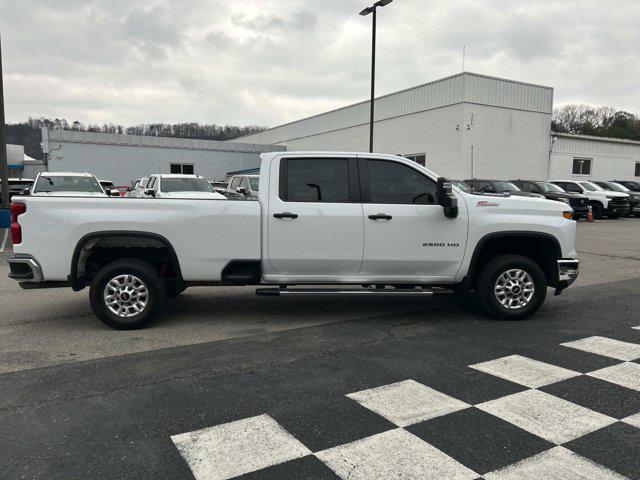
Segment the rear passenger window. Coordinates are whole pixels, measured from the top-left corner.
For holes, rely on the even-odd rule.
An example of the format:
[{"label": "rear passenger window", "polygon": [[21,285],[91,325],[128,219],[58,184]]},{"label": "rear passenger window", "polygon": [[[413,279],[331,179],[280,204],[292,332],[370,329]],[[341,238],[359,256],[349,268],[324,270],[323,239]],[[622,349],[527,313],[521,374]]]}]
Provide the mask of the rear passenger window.
[{"label": "rear passenger window", "polygon": [[349,203],[349,159],[333,159],[327,158],[325,159],[287,159],[283,161],[284,176],[281,180],[284,186],[280,194],[282,200],[292,202]]},{"label": "rear passenger window", "polygon": [[367,160],[368,168],[370,199],[370,203],[389,204],[432,204],[436,202],[436,183],[417,170],[406,165],[394,162],[381,160]]}]

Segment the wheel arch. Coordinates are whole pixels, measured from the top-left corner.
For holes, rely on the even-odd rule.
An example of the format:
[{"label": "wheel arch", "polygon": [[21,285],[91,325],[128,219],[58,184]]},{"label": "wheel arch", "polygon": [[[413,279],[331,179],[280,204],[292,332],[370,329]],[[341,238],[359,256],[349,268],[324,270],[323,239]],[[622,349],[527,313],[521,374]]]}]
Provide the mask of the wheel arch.
[{"label": "wheel arch", "polygon": [[[178,257],[173,246],[169,240],[163,236],[158,234],[147,232],[120,230],[93,232],[80,238],[75,247],[73,252],[68,280],[74,290],[80,290],[87,285],[87,279],[85,273],[87,263],[94,249],[104,240],[110,248],[123,250],[134,248],[160,248],[166,250],[167,259],[173,270],[174,281],[181,286],[184,282]],[[121,258],[131,256],[122,253]]]},{"label": "wheel arch", "polygon": [[536,261],[544,271],[548,284],[554,286],[557,281],[557,260],[562,259],[562,248],[557,238],[550,234],[542,232],[516,231],[494,232],[484,235],[476,245],[470,261],[468,272],[465,278],[465,284],[472,289],[479,271],[488,260],[498,255],[507,254],[519,254]]}]

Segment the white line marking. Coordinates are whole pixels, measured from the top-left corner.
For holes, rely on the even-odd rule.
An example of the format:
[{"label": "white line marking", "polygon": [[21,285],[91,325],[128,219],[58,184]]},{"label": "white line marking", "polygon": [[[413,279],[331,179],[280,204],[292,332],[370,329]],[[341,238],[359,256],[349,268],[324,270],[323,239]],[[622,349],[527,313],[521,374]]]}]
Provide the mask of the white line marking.
[{"label": "white line marking", "polygon": [[605,337],[595,336],[575,341],[563,343],[560,345],[568,347],[624,361],[630,361],[640,358],[640,345],[633,343],[621,341]]},{"label": "white line marking", "polygon": [[483,475],[486,480],[582,480],[588,479],[597,480],[622,480],[626,478],[563,447],[556,447],[494,472]]},{"label": "white line marking", "polygon": [[586,408],[537,390],[528,390],[477,405],[477,408],[513,424],[533,434],[557,444],[561,444],[577,438],[616,422],[617,420]]},{"label": "white line marking", "polygon": [[621,421],[623,422],[636,427],[640,429],[640,413],[639,413],[632,416],[626,418]]},{"label": "white line marking", "polygon": [[616,365],[588,373],[587,375],[596,378],[634,390],[640,391],[640,364],[629,362]]},{"label": "white line marking", "polygon": [[470,405],[412,380],[408,380],[349,394],[346,396],[354,400],[366,408],[378,414],[397,425],[402,427],[407,426],[471,407]]},{"label": "white line marking", "polygon": [[183,457],[197,480],[225,480],[308,455],[313,453],[269,416],[266,414],[170,437]]},{"label": "white line marking", "polygon": [[9,229],[5,229],[4,235],[2,243],[0,247],[0,252],[4,252],[8,238]]},{"label": "white line marking", "polygon": [[532,388],[537,388],[581,375],[580,373],[567,369],[518,355],[513,355],[473,365],[469,367],[497,377],[522,385]]},{"label": "white line marking", "polygon": [[396,429],[372,436],[344,445],[339,446],[317,453],[316,456],[337,474],[341,479],[358,480],[386,480],[390,479],[425,480],[471,480],[480,476],[433,446],[403,429]]},{"label": "white line marking", "polygon": [[631,328],[636,330],[640,330],[640,326],[635,326],[637,327],[631,327]]}]

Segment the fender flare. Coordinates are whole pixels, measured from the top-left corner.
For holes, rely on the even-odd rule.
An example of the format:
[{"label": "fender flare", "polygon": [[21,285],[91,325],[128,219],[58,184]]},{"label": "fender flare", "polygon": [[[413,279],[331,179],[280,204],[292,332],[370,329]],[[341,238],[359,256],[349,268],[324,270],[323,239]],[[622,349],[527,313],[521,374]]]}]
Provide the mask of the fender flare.
[{"label": "fender flare", "polygon": [[80,238],[76,245],[73,252],[68,280],[75,291],[81,290],[85,285],[84,280],[78,277],[78,266],[81,252],[86,244],[93,240],[111,237],[120,237],[143,238],[154,240],[159,242],[169,251],[170,257],[176,276],[176,280],[180,285],[184,284],[178,257],[170,241],[161,235],[148,232],[117,230],[93,232]]}]

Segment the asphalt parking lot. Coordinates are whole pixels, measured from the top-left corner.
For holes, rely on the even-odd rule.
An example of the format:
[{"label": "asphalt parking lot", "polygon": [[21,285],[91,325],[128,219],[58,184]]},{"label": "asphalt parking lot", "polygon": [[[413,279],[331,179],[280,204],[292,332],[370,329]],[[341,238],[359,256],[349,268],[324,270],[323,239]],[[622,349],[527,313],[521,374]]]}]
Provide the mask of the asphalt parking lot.
[{"label": "asphalt parking lot", "polygon": [[578,246],[582,272],[578,282],[562,296],[551,298],[534,320],[510,323],[488,320],[460,298],[271,298],[254,297],[252,288],[191,289],[171,302],[162,320],[144,332],[117,332],[106,329],[90,312],[86,293],[65,290],[23,291],[6,278],[7,266],[0,267],[0,454],[0,477],[7,478],[259,478],[481,478],[640,478],[640,328],[640,253],[640,219],[579,223]]}]

